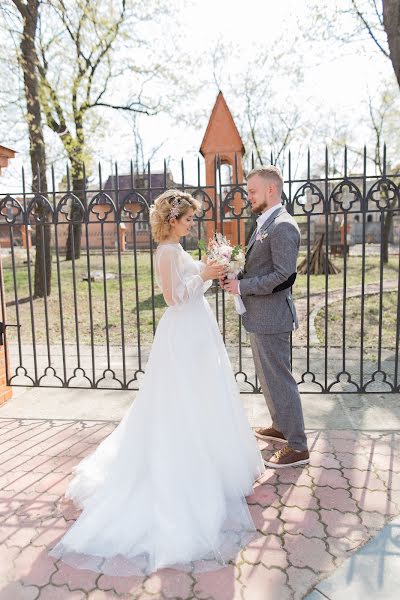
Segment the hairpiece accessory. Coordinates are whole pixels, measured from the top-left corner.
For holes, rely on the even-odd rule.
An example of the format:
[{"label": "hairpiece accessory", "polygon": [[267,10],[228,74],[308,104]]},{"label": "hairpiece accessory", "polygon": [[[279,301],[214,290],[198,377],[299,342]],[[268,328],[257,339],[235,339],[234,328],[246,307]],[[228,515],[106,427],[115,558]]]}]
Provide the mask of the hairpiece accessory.
[{"label": "hairpiece accessory", "polygon": [[180,209],[180,199],[175,197],[174,197],[170,205],[171,206],[169,214],[166,220],[169,221],[173,218],[175,218],[179,215]]}]

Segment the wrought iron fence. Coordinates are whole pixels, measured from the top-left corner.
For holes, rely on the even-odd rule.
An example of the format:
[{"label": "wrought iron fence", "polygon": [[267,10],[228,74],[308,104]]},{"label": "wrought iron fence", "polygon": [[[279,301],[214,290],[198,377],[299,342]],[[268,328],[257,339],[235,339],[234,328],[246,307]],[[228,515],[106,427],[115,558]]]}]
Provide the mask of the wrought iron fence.
[{"label": "wrought iron fence", "polygon": [[[21,194],[6,194],[0,197],[0,242],[3,254],[1,305],[8,321],[0,328],[1,340],[6,342],[7,381],[12,385],[63,387],[138,389],[156,327],[165,306],[162,296],[155,283],[153,256],[155,248],[149,229],[149,207],[157,195],[172,186],[189,191],[202,202],[202,213],[197,216],[194,235],[182,241],[184,248],[201,258],[196,242],[218,229],[243,245],[250,234],[254,219],[247,202],[245,181],[238,181],[238,162],[237,158],[226,173],[222,161],[215,159],[212,185],[202,184],[201,163],[197,162],[197,182],[188,184],[182,162],[180,182],[174,182],[165,165],[162,172],[135,173],[119,174],[117,167],[104,183],[100,166],[97,182],[74,190],[67,170],[64,186],[57,186],[52,170],[50,193],[29,193],[22,174]],[[282,202],[298,221],[302,232],[302,244],[299,262],[310,263],[316,245],[319,241],[319,264],[325,271],[324,275],[299,274],[293,289],[301,327],[292,335],[292,367],[302,392],[399,392],[400,257],[399,252],[399,173],[387,174],[384,155],[381,176],[368,175],[366,153],[360,175],[348,174],[346,152],[341,176],[330,174],[327,153],[323,173],[313,177],[309,155],[304,178],[292,177],[290,153]],[[220,326],[240,389],[244,392],[259,392],[247,335],[229,297],[214,284],[207,295]],[[41,272],[42,297],[35,297],[35,273]],[[333,261],[340,273],[333,275],[328,274],[328,260]],[[40,265],[36,264],[36,245],[41,242]],[[44,244],[45,234],[51,237],[50,252]]]}]

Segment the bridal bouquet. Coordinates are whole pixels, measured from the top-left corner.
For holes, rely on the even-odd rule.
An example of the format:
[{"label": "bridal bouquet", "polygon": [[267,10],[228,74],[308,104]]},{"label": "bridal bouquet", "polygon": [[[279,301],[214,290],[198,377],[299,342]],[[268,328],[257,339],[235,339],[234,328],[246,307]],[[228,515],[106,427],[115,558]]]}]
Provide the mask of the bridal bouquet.
[{"label": "bridal bouquet", "polygon": [[[243,247],[240,245],[232,246],[225,236],[218,232],[209,241],[207,247],[203,240],[200,240],[198,244],[199,249],[205,252],[207,256],[210,260],[215,260],[220,264],[226,266],[227,279],[235,279],[239,273],[243,270],[245,263],[245,253]],[[235,308],[238,314],[243,314],[246,310],[240,295],[235,295],[234,300]]]}]

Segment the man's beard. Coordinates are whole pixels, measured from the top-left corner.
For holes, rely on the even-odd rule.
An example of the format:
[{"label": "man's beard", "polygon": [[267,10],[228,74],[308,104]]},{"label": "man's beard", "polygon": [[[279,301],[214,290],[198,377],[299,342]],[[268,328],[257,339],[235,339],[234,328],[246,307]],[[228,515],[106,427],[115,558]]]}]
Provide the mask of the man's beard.
[{"label": "man's beard", "polygon": [[264,210],[268,208],[267,202],[264,199],[264,202],[260,205],[256,207],[251,209],[253,213],[257,214],[261,214]]}]

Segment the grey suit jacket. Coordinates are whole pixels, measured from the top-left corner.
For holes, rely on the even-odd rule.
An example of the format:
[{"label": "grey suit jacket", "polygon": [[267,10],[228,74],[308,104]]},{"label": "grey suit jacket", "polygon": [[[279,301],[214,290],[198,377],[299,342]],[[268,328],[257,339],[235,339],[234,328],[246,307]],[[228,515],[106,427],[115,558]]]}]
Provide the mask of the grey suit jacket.
[{"label": "grey suit jacket", "polygon": [[250,332],[269,334],[289,332],[298,327],[297,316],[290,289],[295,280],[297,271],[296,266],[300,242],[300,231],[296,221],[283,206],[273,213],[262,226],[259,233],[264,239],[256,240],[257,235],[255,231],[249,241],[246,252],[246,259],[244,271],[239,275],[240,283],[240,291],[246,310],[242,317],[243,324],[246,330]]}]

